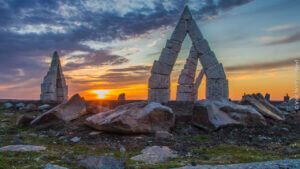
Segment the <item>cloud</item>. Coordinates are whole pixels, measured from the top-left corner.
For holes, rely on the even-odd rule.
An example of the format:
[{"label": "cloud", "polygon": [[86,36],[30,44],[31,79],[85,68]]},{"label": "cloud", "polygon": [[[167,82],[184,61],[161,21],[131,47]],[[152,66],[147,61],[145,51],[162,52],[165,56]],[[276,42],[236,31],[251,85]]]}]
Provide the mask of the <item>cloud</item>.
[{"label": "cloud", "polygon": [[[56,50],[62,55],[78,51],[83,51],[87,53],[83,55],[73,54],[69,55],[64,70],[72,70],[84,68],[91,66],[118,65],[128,62],[127,55],[117,55],[112,53],[113,48],[99,49],[94,49],[82,43],[91,41],[107,43],[135,38],[161,28],[170,27],[175,25],[185,5],[189,4],[193,14],[197,20],[204,20],[220,14],[235,7],[249,3],[252,0],[221,0],[217,1],[211,0],[200,1],[182,0],[174,0],[163,3],[159,0],[124,1],[108,0],[99,1],[91,0],[82,1],[54,0],[42,0],[44,1],[32,0],[21,1],[13,0],[2,0],[0,3],[0,72],[0,85],[7,85],[13,83],[19,83],[31,79],[36,79],[40,82],[48,69],[48,64],[45,60],[49,59],[52,53]],[[37,82],[36,86],[40,86]]]},{"label": "cloud", "polygon": [[116,72],[128,72],[128,71],[132,72],[145,71],[149,71],[151,68],[151,66],[137,65],[135,66],[130,66],[125,68],[117,69],[110,69],[107,71]]},{"label": "cloud", "polygon": [[253,64],[249,64],[233,66],[229,66],[225,67],[226,72],[230,72],[247,71],[251,71],[266,70],[271,69],[282,68],[291,66],[295,65],[295,61],[296,59],[300,60],[300,55],[299,57],[289,58],[290,59],[276,61],[270,62],[259,63]]},{"label": "cloud", "polygon": [[268,42],[263,45],[270,46],[276,45],[287,44],[297,42],[299,42],[300,40],[300,32],[296,32],[298,33],[295,33],[291,35],[286,36],[271,40]]},{"label": "cloud", "polygon": [[266,31],[277,31],[289,29],[295,27],[295,25],[291,24],[287,24],[283,25],[279,25],[271,27],[266,29]]},{"label": "cloud", "polygon": [[88,67],[100,66],[107,65],[120,65],[129,61],[129,60],[121,56],[115,55],[111,55],[109,51],[105,50],[99,50],[101,51],[96,51],[92,53],[90,53],[86,55],[76,55],[71,58],[81,60],[79,61],[75,61],[69,62],[64,66],[64,70],[66,71],[80,69]]}]

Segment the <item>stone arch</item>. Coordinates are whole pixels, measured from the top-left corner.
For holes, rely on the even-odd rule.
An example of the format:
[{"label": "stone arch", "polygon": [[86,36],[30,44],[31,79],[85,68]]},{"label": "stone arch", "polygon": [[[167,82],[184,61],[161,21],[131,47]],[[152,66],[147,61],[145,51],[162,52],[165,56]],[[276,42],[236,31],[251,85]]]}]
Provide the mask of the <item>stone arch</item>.
[{"label": "stone arch", "polygon": [[[206,77],[206,98],[209,99],[228,98],[228,82],[222,64],[219,63],[213,51],[211,51],[208,42],[203,37],[196,23],[192,17],[191,13],[188,7],[185,7],[180,19],[175,28],[170,39],[166,43],[166,47],[162,51],[159,60],[154,61],[151,71],[151,75],[148,81],[148,100],[155,102],[168,102],[170,98],[170,76],[175,63],[183,41],[188,33],[192,41],[192,46],[189,57],[185,66],[181,73],[179,80],[179,84],[177,92],[180,91],[179,97],[181,101],[188,101],[195,100],[195,97],[184,97],[190,94],[196,90],[194,81],[196,69],[196,66],[192,64],[197,62],[198,58],[203,68],[202,78],[205,73]],[[192,83],[194,87],[191,86]]]}]

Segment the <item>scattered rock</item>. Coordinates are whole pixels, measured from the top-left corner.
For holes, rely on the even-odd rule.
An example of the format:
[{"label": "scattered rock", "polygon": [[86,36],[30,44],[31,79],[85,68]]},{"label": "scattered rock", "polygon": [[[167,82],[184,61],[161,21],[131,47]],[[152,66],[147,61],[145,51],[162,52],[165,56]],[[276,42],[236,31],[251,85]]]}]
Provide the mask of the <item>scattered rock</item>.
[{"label": "scattered rock", "polygon": [[25,107],[25,104],[23,103],[20,103],[16,104],[16,106],[19,110],[20,109]]},{"label": "scattered rock", "polygon": [[24,108],[28,111],[33,111],[37,110],[37,106],[36,105],[31,103],[32,104],[29,104]]},{"label": "scattered rock", "polygon": [[241,101],[242,104],[247,104],[252,106],[259,112],[264,116],[271,118],[275,120],[277,120],[281,121],[285,119],[282,111],[281,111],[276,107],[269,103],[262,95],[258,93],[259,94],[245,95],[244,95]]},{"label": "scattered rock", "polygon": [[46,150],[46,147],[42,146],[26,145],[7,145],[9,146],[5,146],[0,148],[0,152],[5,151],[18,151],[22,152],[29,151],[41,151]]},{"label": "scattered rock", "polygon": [[82,139],[79,137],[74,137],[70,140],[75,143],[76,143],[80,141]]},{"label": "scattered rock", "polygon": [[119,93],[118,100],[120,101],[124,101],[125,99],[125,93],[121,93],[120,95]]},{"label": "scattered rock", "polygon": [[8,108],[13,108],[13,104],[12,104],[9,102],[5,103],[3,106],[5,107],[3,108],[10,109]]},{"label": "scattered rock", "polygon": [[40,106],[39,105],[38,110],[46,110],[51,108],[52,107],[48,104],[45,104]]},{"label": "scattered rock", "polygon": [[297,107],[296,105],[296,99],[290,99],[292,100],[286,99],[287,100],[283,102],[276,106],[280,109],[288,112],[294,112],[298,110],[300,110],[300,102]]},{"label": "scattered rock", "polygon": [[88,134],[92,136],[101,134],[103,132],[97,131],[93,131]]},{"label": "scattered rock", "polygon": [[162,162],[168,159],[169,158],[175,158],[177,155],[172,152],[169,148],[165,146],[161,147],[157,146],[154,146],[150,147],[146,147],[143,151],[142,149],[142,154],[132,157],[131,156],[131,160],[141,161],[152,164]]},{"label": "scattered rock", "polygon": [[173,125],[174,127],[175,118],[174,114],[171,108],[162,105],[158,103],[152,102],[148,104],[148,102],[143,101],[141,102],[137,102],[119,106],[112,110],[105,112],[96,114],[87,118],[86,120],[86,124],[92,127],[101,131],[110,132],[129,134],[146,133],[154,133],[157,131],[168,131]]},{"label": "scattered rock", "polygon": [[13,143],[22,144],[24,144],[24,140],[18,137],[14,137],[12,140]]},{"label": "scattered rock", "polygon": [[43,168],[46,169],[67,169],[69,168],[59,166],[57,165],[53,165],[49,163]]},{"label": "scattered rock", "polygon": [[77,94],[73,95],[70,100],[59,105],[51,109],[43,114],[39,116],[31,122],[31,125],[39,125],[53,122],[58,123],[57,120],[61,120],[65,122],[68,122],[72,120],[76,119],[81,116],[85,114],[86,114],[86,107],[85,100]]},{"label": "scattered rock", "polygon": [[84,159],[85,160],[80,161],[79,165],[84,167],[88,169],[125,169],[125,165],[124,163],[109,157],[101,156],[91,156]]},{"label": "scattered rock", "polygon": [[174,136],[170,133],[166,131],[157,131],[155,134],[155,138],[160,139],[172,139],[173,137]]},{"label": "scattered rock", "polygon": [[30,123],[34,118],[34,117],[27,115],[23,115],[25,114],[21,115],[17,118],[16,125],[17,126],[22,127],[31,125],[30,124]]}]

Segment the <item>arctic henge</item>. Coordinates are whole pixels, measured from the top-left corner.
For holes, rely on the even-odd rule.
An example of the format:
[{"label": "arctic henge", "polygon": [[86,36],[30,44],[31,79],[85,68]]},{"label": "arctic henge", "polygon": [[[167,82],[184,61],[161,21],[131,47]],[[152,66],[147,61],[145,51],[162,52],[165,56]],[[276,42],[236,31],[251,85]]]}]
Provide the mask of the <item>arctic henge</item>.
[{"label": "arctic henge", "polygon": [[62,102],[68,99],[68,87],[65,80],[62,70],[60,60],[57,52],[55,51],[52,57],[51,65],[50,66],[49,70],[44,78],[43,82],[41,85],[41,91],[40,100],[45,101],[53,101]]},{"label": "arctic henge", "polygon": [[[193,101],[197,100],[198,89],[204,74],[206,75],[206,99],[216,99],[223,98],[228,99],[228,81],[222,65],[217,59],[213,51],[211,51],[208,42],[203,37],[195,21],[192,17],[191,13],[188,7],[185,7],[180,19],[175,28],[175,29],[170,38],[166,43],[166,47],[162,51],[158,61],[154,61],[151,71],[151,75],[148,81],[148,101],[157,102],[161,103],[170,101],[170,76],[182,44],[187,34],[189,35],[192,41],[192,45],[189,56],[179,77],[178,83],[176,101]],[[199,74],[195,82],[194,83],[198,59],[199,59],[203,68]]]}]

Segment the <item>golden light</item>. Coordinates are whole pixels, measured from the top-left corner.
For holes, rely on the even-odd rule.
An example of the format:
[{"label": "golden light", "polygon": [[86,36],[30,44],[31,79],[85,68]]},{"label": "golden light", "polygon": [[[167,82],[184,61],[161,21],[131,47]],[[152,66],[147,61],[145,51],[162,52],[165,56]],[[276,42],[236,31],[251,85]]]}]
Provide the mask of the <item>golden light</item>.
[{"label": "golden light", "polygon": [[105,98],[105,94],[106,94],[110,91],[108,90],[94,90],[93,92],[97,94],[98,94],[98,98],[103,99],[101,98]]}]

